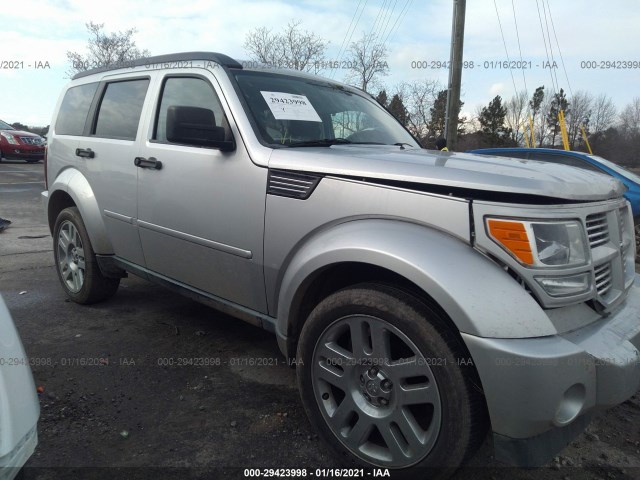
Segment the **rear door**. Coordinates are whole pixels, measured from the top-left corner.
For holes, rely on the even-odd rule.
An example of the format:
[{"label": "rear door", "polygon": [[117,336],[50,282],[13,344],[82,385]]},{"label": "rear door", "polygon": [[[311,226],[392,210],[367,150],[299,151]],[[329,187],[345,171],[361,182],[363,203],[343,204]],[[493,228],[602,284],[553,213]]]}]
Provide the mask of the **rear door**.
[{"label": "rear door", "polygon": [[[252,164],[215,77],[210,71],[202,74],[161,74],[159,94],[147,130],[147,136],[140,153],[141,163],[138,169],[138,225],[147,268],[158,274],[197,290],[261,312],[267,311],[263,275],[263,236],[267,170]],[[213,117],[211,128],[224,128],[226,137],[235,139],[237,148],[229,152],[186,142],[177,143],[168,140],[167,117],[171,107],[195,107]]]},{"label": "rear door", "polygon": [[87,127],[88,132],[78,143],[79,155],[93,190],[104,220],[108,235],[116,255],[133,263],[144,266],[144,259],[136,224],[137,212],[137,176],[138,172],[133,163],[140,146],[142,115],[152,80],[148,75],[143,76],[132,74],[101,82],[90,116],[92,120]]}]

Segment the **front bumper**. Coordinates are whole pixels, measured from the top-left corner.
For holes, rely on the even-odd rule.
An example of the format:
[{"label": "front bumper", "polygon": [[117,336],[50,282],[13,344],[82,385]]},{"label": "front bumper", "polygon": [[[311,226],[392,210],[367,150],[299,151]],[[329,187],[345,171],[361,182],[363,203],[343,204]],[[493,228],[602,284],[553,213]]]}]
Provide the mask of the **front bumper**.
[{"label": "front bumper", "polygon": [[2,157],[8,160],[19,160],[36,161],[44,159],[45,149],[42,145],[37,147],[32,146],[16,145],[10,145],[8,146],[4,146],[2,150]]},{"label": "front bumper", "polygon": [[548,462],[552,456],[585,428],[593,411],[622,403],[636,393],[640,387],[640,276],[636,276],[635,281],[622,305],[610,315],[587,326],[562,335],[522,339],[507,339],[485,338],[462,334],[481,378],[493,429],[497,458],[522,466],[534,466]]}]

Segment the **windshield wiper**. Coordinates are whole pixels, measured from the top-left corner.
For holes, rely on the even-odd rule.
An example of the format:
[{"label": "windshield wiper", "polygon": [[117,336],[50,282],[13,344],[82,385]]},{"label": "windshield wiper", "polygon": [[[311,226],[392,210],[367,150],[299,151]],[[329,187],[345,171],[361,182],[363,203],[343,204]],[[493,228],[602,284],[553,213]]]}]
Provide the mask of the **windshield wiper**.
[{"label": "windshield wiper", "polygon": [[336,138],[330,139],[324,138],[326,139],[320,139],[304,141],[292,142],[287,146],[294,147],[306,147],[325,146],[327,147],[338,144],[349,144],[354,143],[346,139],[342,138]]}]

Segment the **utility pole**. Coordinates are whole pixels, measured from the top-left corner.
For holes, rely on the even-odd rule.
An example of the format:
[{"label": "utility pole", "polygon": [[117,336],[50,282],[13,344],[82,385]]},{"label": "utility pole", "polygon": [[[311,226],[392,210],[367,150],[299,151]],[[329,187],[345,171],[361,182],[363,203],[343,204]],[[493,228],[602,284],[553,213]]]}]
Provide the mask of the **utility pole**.
[{"label": "utility pole", "polygon": [[463,47],[466,0],[453,0],[454,6],[453,10],[452,33],[450,60],[449,80],[447,98],[447,103],[445,119],[445,136],[449,150],[454,150],[457,145],[458,117],[459,112],[458,107],[460,100],[461,78],[463,63]]}]

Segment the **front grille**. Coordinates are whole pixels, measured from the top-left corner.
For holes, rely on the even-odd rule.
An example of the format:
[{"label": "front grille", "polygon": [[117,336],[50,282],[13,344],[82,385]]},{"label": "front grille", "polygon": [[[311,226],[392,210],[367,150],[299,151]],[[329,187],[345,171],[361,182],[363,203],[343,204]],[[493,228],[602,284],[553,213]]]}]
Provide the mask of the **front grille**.
[{"label": "front grille", "polygon": [[29,137],[25,136],[23,137],[19,137],[23,144],[28,145],[40,145],[42,144],[42,140],[40,138],[36,137]]},{"label": "front grille", "polygon": [[596,288],[597,292],[600,297],[604,296],[611,288],[612,276],[612,272],[610,263],[606,263],[595,268],[594,271],[595,276]]},{"label": "front grille", "polygon": [[607,221],[607,213],[601,213],[589,215],[586,220],[587,234],[590,246],[592,249],[609,241],[609,235]]},{"label": "front grille", "polygon": [[628,207],[627,208],[626,206],[619,209],[620,217],[620,221],[619,225],[620,229],[620,238],[623,238],[625,232],[627,227],[627,223]]}]

